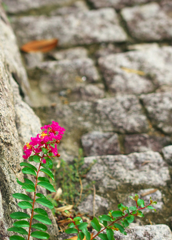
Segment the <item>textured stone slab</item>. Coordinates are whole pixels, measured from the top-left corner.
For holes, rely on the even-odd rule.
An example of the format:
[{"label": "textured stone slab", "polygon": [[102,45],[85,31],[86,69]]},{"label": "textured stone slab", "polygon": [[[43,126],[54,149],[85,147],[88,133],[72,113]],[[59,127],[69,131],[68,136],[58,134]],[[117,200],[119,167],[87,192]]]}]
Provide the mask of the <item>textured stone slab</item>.
[{"label": "textured stone slab", "polygon": [[31,10],[32,9],[38,9],[44,7],[51,7],[51,8],[56,6],[63,6],[75,2],[75,0],[36,0],[32,1],[28,0],[22,1],[24,0],[4,0],[2,1],[6,4],[7,12],[15,14],[16,13],[18,13]]},{"label": "textured stone slab", "polygon": [[160,48],[153,46],[154,47],[149,47],[140,51],[133,51],[125,53],[113,54],[108,55],[99,59],[99,65],[103,74],[105,78],[106,83],[111,93],[134,93],[132,94],[149,93],[154,89],[162,85],[167,85],[172,86],[172,71],[171,67],[172,61],[172,47],[164,47]]},{"label": "textured stone slab", "polygon": [[135,5],[139,3],[140,4],[150,2],[155,0],[138,0],[140,1],[136,0],[90,0],[96,8],[109,7],[114,7],[115,9],[119,9],[123,8],[127,6],[130,6]]},{"label": "textured stone slab", "polygon": [[40,81],[39,82],[39,86],[40,88],[43,93],[48,93],[63,90],[69,88],[74,89],[72,88],[76,88],[77,85],[84,85],[87,83],[94,82],[98,81],[99,77],[98,73],[96,69],[92,60],[88,58],[84,58],[80,59],[75,59],[71,60],[67,59],[59,61],[49,61],[41,63],[33,72],[30,76],[32,79]]},{"label": "textured stone slab", "polygon": [[85,158],[85,162],[86,166],[93,162],[94,158],[98,161],[93,166],[85,178],[92,181],[96,181],[99,191],[103,193],[108,189],[112,189],[121,188],[122,185],[129,184],[132,186],[146,186],[153,187],[164,186],[166,185],[166,181],[170,180],[169,170],[162,158],[160,154],[156,152],[149,151],[142,153],[133,153],[127,156],[125,155],[105,156],[99,157],[93,156],[95,157],[89,157]]},{"label": "textured stone slab", "polygon": [[172,234],[170,228],[166,225],[161,224],[157,225],[152,225],[140,226],[130,227],[130,228],[126,230],[127,234],[126,236],[123,235],[118,232],[115,233],[114,237],[119,240],[157,240],[172,240]]},{"label": "textured stone slab", "polygon": [[162,149],[162,153],[164,157],[165,161],[167,161],[171,166],[172,164],[172,145],[165,147]]},{"label": "textured stone slab", "polygon": [[156,152],[160,152],[163,147],[171,143],[171,141],[170,137],[160,136],[150,136],[147,134],[135,134],[131,135],[126,135],[124,138],[124,143],[125,153],[128,154],[134,152],[142,152],[151,150]]},{"label": "textured stone slab", "polygon": [[123,42],[127,40],[126,34],[119,24],[118,16],[114,10],[109,8],[110,9],[104,9],[92,11],[79,12],[76,14],[71,14],[63,16],[55,17],[44,17],[46,16],[34,17],[31,16],[27,17],[13,18],[12,20],[14,29],[18,39],[20,45],[32,40],[40,39],[55,38],[59,39],[59,46],[69,46],[81,44],[87,44],[105,42]]},{"label": "textured stone slab", "polygon": [[141,96],[141,100],[142,100],[145,107],[147,111],[149,117],[151,121],[156,127],[160,129],[167,134],[168,134],[172,133],[172,127],[171,123],[172,117],[172,96],[171,92],[166,92],[162,93],[157,93],[145,95]]},{"label": "textured stone slab", "polygon": [[82,136],[81,140],[84,151],[86,156],[93,156],[110,155],[115,155],[120,153],[120,148],[117,134],[110,133],[94,132],[96,131],[89,133]]},{"label": "textured stone slab", "polygon": [[130,32],[133,37],[139,39],[137,40],[146,41],[156,41],[168,39],[170,40],[172,36],[172,20],[165,11],[163,11],[161,7],[156,3],[152,3],[145,5],[141,6],[137,6],[130,8],[124,8],[121,12],[123,17],[126,22]]},{"label": "textured stone slab", "polygon": [[82,213],[87,213],[91,216],[93,216],[93,207],[95,211],[95,213],[96,215],[107,214],[109,206],[108,201],[106,198],[100,197],[100,196],[96,194],[95,197],[95,207],[93,206],[94,202],[94,200],[93,195],[90,195],[82,202],[81,203],[78,207],[79,212]]}]

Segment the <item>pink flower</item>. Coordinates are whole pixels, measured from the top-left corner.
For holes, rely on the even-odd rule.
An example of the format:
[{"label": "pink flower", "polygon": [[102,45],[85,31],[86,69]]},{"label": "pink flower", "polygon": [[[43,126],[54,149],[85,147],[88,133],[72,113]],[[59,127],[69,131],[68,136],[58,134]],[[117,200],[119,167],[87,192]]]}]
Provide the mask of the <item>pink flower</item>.
[{"label": "pink flower", "polygon": [[45,165],[46,161],[44,158],[42,161]]}]

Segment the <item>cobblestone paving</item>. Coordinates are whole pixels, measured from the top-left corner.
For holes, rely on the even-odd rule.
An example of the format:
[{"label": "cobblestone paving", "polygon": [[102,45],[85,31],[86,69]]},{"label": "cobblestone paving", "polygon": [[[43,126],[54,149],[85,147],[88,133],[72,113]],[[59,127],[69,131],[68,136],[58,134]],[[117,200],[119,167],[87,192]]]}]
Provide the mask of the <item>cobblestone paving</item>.
[{"label": "cobblestone paving", "polygon": [[103,197],[111,196],[112,200],[110,207],[115,207],[119,202],[120,197],[125,200],[127,195],[135,191],[140,193],[153,188],[158,188],[157,197],[161,203],[157,209],[157,217],[149,210],[146,220],[148,224],[150,218],[153,223],[165,223],[172,227],[171,222],[172,208],[168,209],[172,200],[171,179],[172,152],[171,148],[172,140],[172,17],[172,5],[171,0],[87,0],[83,1],[71,0],[36,0],[32,1],[12,0],[3,0],[12,25],[18,39],[19,47],[31,40],[58,38],[60,43],[56,49],[46,54],[38,53],[22,54],[28,74],[32,91],[30,92],[31,105],[41,119],[43,124],[48,123],[52,120],[58,121],[67,129],[65,138],[61,147],[62,157],[70,162],[80,146],[85,150],[86,164],[96,158],[98,162],[92,167],[85,181],[96,180],[98,194]]}]

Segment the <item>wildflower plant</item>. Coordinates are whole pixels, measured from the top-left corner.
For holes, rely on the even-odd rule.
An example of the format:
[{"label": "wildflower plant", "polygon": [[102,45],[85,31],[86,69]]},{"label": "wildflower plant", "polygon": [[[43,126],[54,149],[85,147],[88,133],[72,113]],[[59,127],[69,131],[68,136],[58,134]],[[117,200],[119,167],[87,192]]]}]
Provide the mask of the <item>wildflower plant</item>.
[{"label": "wildflower plant", "polygon": [[[35,203],[38,203],[50,209],[54,208],[52,204],[43,194],[37,192],[37,187],[40,186],[52,192],[56,192],[53,186],[48,179],[49,178],[38,176],[41,171],[53,180],[55,179],[51,170],[50,170],[53,166],[52,158],[59,157],[57,146],[60,142],[65,130],[57,123],[53,121],[51,125],[46,125],[41,127],[42,133],[37,135],[35,138],[31,138],[31,142],[26,144],[24,147],[24,153],[23,157],[26,161],[27,158],[31,162],[35,162],[39,165],[37,169],[33,164],[25,162],[25,161],[20,163],[20,167],[24,167],[21,171],[25,174],[29,174],[35,176],[35,180],[33,183],[31,180],[24,178],[25,182],[21,182],[17,179],[18,184],[19,184],[28,192],[34,192],[32,200],[27,194],[17,193],[13,194],[14,198],[21,200],[17,205],[22,209],[31,209],[31,215],[23,212],[15,212],[9,215],[12,219],[16,219],[17,221],[13,223],[13,227],[9,228],[8,231],[12,231],[23,235],[27,235],[27,240],[29,240],[31,236],[35,238],[42,239],[48,239],[50,234],[46,233],[47,227],[46,225],[51,225],[52,223],[48,216],[47,212],[41,208],[35,208]],[[10,240],[25,240],[25,238],[17,235],[10,236]],[[33,218],[41,223],[32,224]],[[23,228],[28,228],[28,232]],[[36,229],[36,231],[31,231],[32,229]],[[29,219],[27,221],[22,219]]]},{"label": "wildflower plant", "polygon": [[[22,182],[17,179],[18,182],[26,192],[33,192],[33,199],[26,194],[18,193],[13,194],[14,198],[21,200],[17,205],[22,209],[31,209],[31,215],[21,211],[10,214],[10,218],[18,220],[13,223],[13,227],[9,228],[8,230],[22,235],[26,235],[28,240],[32,237],[39,239],[49,239],[49,235],[47,232],[47,225],[51,225],[52,223],[48,216],[47,212],[41,208],[35,208],[35,203],[39,204],[50,209],[54,208],[53,203],[42,194],[37,192],[37,187],[39,186],[44,188],[51,192],[55,192],[54,188],[47,177],[38,176],[41,171],[54,181],[54,177],[52,171],[53,163],[52,159],[59,156],[57,147],[65,131],[58,123],[53,121],[51,125],[46,125],[41,128],[42,132],[34,138],[31,138],[31,141],[24,146],[24,153],[23,158],[29,160],[29,162],[34,162],[38,165],[37,169],[33,164],[23,161],[20,165],[23,173],[32,175],[36,178],[34,182],[24,177],[24,182]],[[92,228],[96,230],[95,234],[89,232],[88,228],[88,223],[84,222],[81,217],[74,217],[76,218],[69,217],[70,222],[68,228],[65,232],[69,234],[77,233],[77,240],[94,240],[97,236],[104,240],[114,240],[114,231],[119,231],[126,235],[125,228],[134,221],[135,217],[142,217],[144,216],[142,212],[145,208],[156,210],[151,206],[157,203],[150,199],[150,204],[145,205],[144,201],[136,195],[131,198],[135,201],[136,205],[128,208],[122,204],[118,204],[118,210],[116,211],[111,210],[107,215],[102,215],[97,218],[95,216],[91,222]],[[18,235],[10,236],[10,240],[25,240],[25,238]],[[32,223],[32,219],[39,221],[38,223]],[[24,220],[28,218],[28,221]]]}]

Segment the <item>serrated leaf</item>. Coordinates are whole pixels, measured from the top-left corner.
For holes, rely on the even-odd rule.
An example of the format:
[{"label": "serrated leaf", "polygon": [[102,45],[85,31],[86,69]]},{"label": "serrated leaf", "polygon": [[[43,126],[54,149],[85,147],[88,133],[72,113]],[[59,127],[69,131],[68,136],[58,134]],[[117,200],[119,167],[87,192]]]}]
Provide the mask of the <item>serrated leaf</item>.
[{"label": "serrated leaf", "polygon": [[35,187],[33,185],[24,183],[22,186],[23,189],[26,189],[26,191],[33,192],[35,191]]},{"label": "serrated leaf", "polygon": [[20,165],[21,166],[29,167],[30,168],[37,172],[37,168],[31,164],[30,164],[26,162],[21,162]]},{"label": "serrated leaf", "polygon": [[114,231],[113,233],[112,229],[106,229],[107,236],[108,240],[114,240]]},{"label": "serrated leaf", "polygon": [[48,150],[47,149],[43,147],[42,150],[43,153],[46,154],[48,153]]},{"label": "serrated leaf", "polygon": [[82,229],[87,228],[88,223],[84,222],[80,224],[79,223],[78,227],[80,230],[84,230]]},{"label": "serrated leaf", "polygon": [[35,212],[45,216],[48,216],[47,212],[43,209],[41,208],[35,208],[34,210]]},{"label": "serrated leaf", "polygon": [[40,198],[36,199],[36,202],[42,204],[42,205],[47,207],[51,209],[55,208],[54,207],[53,205],[50,201],[45,198]]},{"label": "serrated leaf", "polygon": [[39,182],[40,181],[49,182],[49,180],[45,177],[38,177]]},{"label": "serrated leaf", "polygon": [[37,193],[36,196],[40,198],[46,198],[43,194],[39,193]]},{"label": "serrated leaf", "polygon": [[20,227],[10,227],[12,228],[8,228],[7,231],[11,231],[19,233],[24,235],[28,235],[28,232],[24,229]]},{"label": "serrated leaf", "polygon": [[13,225],[13,226],[18,227],[29,227],[30,226],[29,222],[25,221],[16,221],[18,222],[14,222]]},{"label": "serrated leaf", "polygon": [[91,222],[91,225],[95,230],[99,232],[101,228],[100,224],[99,223],[99,222],[95,216]]},{"label": "serrated leaf", "polygon": [[32,209],[32,205],[28,202],[26,201],[22,201],[18,203],[18,206],[23,209],[29,209],[27,208]]},{"label": "serrated leaf", "polygon": [[43,182],[38,182],[37,186],[38,185],[42,187],[43,187],[51,192],[56,192],[54,188],[50,183],[46,182],[45,182],[41,181]]},{"label": "serrated leaf", "polygon": [[98,217],[100,218],[99,219],[106,221],[111,221],[111,217],[107,215],[102,215]]},{"label": "serrated leaf", "polygon": [[51,220],[47,217],[39,214],[37,214],[33,216],[33,218],[39,221],[48,225],[51,225],[52,224]]},{"label": "serrated leaf", "polygon": [[49,234],[48,234],[44,232],[39,231],[35,231],[31,233],[31,236],[39,239],[48,239],[50,237]]},{"label": "serrated leaf", "polygon": [[114,223],[114,226],[119,229],[119,230],[122,234],[124,232],[124,228],[119,224],[118,223]]},{"label": "serrated leaf", "polygon": [[27,214],[22,212],[15,212],[11,214],[10,213],[10,217],[13,219],[22,219],[29,218],[31,217]]},{"label": "serrated leaf", "polygon": [[46,231],[47,230],[47,226],[43,224],[39,223],[35,223],[37,224],[33,224],[32,227],[33,228],[43,231]]},{"label": "serrated leaf", "polygon": [[10,240],[26,240],[24,238],[17,235],[14,235],[10,237]]},{"label": "serrated leaf", "polygon": [[53,174],[50,170],[43,168],[42,167],[40,171],[45,173],[46,174],[54,181],[54,175]]},{"label": "serrated leaf", "polygon": [[12,195],[13,197],[17,199],[24,200],[32,202],[34,201],[28,196],[24,194],[20,193],[16,193]]},{"label": "serrated leaf", "polygon": [[99,237],[103,240],[108,240],[108,238],[106,234],[101,233],[97,236]]},{"label": "serrated leaf", "polygon": [[112,214],[112,216],[116,218],[119,217],[123,216],[123,212],[119,211],[114,211],[110,214]]},{"label": "serrated leaf", "polygon": [[134,220],[134,216],[132,215],[130,215],[126,217],[126,220],[129,222],[127,223],[132,223]]},{"label": "serrated leaf", "polygon": [[37,163],[40,163],[40,159],[42,158],[36,155],[33,156],[33,161]]},{"label": "serrated leaf", "polygon": [[22,170],[23,173],[26,174],[30,174],[36,176],[37,176],[35,171],[33,169],[26,167],[25,166]]},{"label": "serrated leaf", "polygon": [[73,228],[68,228],[70,229],[66,229],[65,232],[65,233],[69,234],[74,233],[78,233],[77,229]]}]

